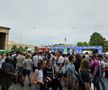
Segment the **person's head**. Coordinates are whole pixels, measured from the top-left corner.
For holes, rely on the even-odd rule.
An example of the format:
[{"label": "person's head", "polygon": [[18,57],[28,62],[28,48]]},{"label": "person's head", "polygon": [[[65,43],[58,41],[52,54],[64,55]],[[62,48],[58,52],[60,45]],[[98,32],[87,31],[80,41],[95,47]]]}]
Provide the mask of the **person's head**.
[{"label": "person's head", "polygon": [[80,70],[89,70],[89,60],[88,59],[84,59],[81,61]]},{"label": "person's head", "polygon": [[52,61],[50,60],[48,60],[46,64],[47,67],[51,67],[52,65]]},{"label": "person's head", "polygon": [[31,57],[30,53],[29,55],[28,53],[26,56],[26,59],[30,59]]},{"label": "person's head", "polygon": [[38,50],[38,55],[42,55],[43,51],[42,50]]},{"label": "person's head", "polygon": [[74,61],[74,56],[72,55],[71,54],[68,58],[70,63],[74,63],[75,59]]},{"label": "person's head", "polygon": [[38,63],[38,67],[39,71],[41,69],[43,69],[43,60],[39,60]]},{"label": "person's head", "polygon": [[43,62],[43,68],[45,68],[47,63],[47,61],[45,59]]},{"label": "person's head", "polygon": [[12,60],[12,58],[13,57],[9,56],[7,58],[6,56],[5,62],[8,63],[10,62],[11,64]]},{"label": "person's head", "polygon": [[61,56],[61,52],[59,51],[57,51],[56,54],[57,57],[60,57]]},{"label": "person's head", "polygon": [[47,55],[47,59],[50,60],[51,56],[51,54],[49,52]]},{"label": "person's head", "polygon": [[100,60],[104,59],[103,58],[103,56],[101,55],[97,55],[97,59]]},{"label": "person's head", "polygon": [[1,54],[1,59],[3,59],[5,55],[3,54]]},{"label": "person's head", "polygon": [[81,55],[80,54],[76,54],[75,57],[78,61],[79,60],[81,59]]},{"label": "person's head", "polygon": [[83,54],[82,59],[85,59],[85,55],[84,56]]},{"label": "person's head", "polygon": [[87,52],[84,54],[88,55],[90,53]]}]

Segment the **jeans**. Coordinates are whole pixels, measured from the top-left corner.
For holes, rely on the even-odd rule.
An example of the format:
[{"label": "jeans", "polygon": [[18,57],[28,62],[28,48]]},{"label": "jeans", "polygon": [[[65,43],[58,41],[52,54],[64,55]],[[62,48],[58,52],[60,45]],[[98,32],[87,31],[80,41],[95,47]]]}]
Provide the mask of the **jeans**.
[{"label": "jeans", "polygon": [[93,82],[94,86],[94,90],[100,90],[100,86],[101,84],[102,90],[107,90],[105,89],[104,78],[102,77],[94,77]]},{"label": "jeans", "polygon": [[100,84],[99,86],[100,78],[99,77],[95,77],[93,78],[94,90],[100,90]]},{"label": "jeans", "polygon": [[102,89],[103,90],[107,90],[105,89],[104,78],[102,77],[100,78],[100,82]]}]

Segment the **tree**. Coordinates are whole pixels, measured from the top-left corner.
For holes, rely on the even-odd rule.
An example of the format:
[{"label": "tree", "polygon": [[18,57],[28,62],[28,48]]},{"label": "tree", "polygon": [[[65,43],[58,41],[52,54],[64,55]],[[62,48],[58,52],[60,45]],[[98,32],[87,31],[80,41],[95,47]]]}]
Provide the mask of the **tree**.
[{"label": "tree", "polygon": [[22,52],[24,51],[24,49],[21,45],[17,50],[17,51]]},{"label": "tree", "polygon": [[104,46],[105,40],[105,39],[100,33],[96,32],[95,32],[90,36],[90,40],[89,45],[92,46]]},{"label": "tree", "polygon": [[27,50],[28,48],[29,47],[25,47],[24,50]]},{"label": "tree", "polygon": [[34,48],[35,52],[38,52],[38,47],[36,45]]},{"label": "tree", "polygon": [[86,42],[79,42],[78,41],[77,46],[88,46],[90,45]]},{"label": "tree", "polygon": [[17,47],[16,45],[13,45],[11,49],[11,51],[15,51],[16,52],[18,48]]},{"label": "tree", "polygon": [[108,41],[106,40],[105,39],[103,50],[105,51],[103,52],[108,52]]}]

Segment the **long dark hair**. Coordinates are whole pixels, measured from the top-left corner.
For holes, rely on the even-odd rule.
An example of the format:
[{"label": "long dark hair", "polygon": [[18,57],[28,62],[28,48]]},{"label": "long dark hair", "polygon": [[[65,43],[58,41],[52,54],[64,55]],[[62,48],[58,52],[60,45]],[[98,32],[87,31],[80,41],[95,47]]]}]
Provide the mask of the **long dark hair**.
[{"label": "long dark hair", "polygon": [[39,60],[38,63],[38,70],[40,70],[42,66],[43,62],[43,60]]}]

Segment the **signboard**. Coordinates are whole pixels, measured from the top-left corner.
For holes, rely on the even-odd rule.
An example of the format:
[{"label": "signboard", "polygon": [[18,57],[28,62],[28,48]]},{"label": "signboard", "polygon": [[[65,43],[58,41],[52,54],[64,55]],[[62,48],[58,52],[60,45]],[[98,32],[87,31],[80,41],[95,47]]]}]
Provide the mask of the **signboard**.
[{"label": "signboard", "polygon": [[84,49],[97,49],[98,50],[98,54],[102,54],[102,49],[103,51],[102,46],[81,46],[77,47],[71,46],[63,47],[65,46],[57,46],[52,48],[52,52],[59,51],[61,50],[63,54],[67,54],[68,52],[71,53],[69,52],[71,48],[72,49],[76,52],[74,53],[78,53],[81,54]]},{"label": "signboard", "polygon": [[63,53],[63,54],[67,54],[67,48],[64,48]]}]

